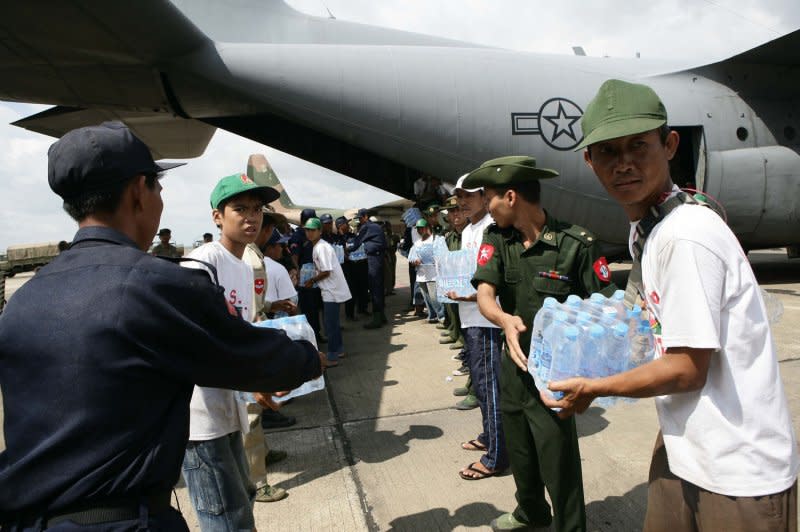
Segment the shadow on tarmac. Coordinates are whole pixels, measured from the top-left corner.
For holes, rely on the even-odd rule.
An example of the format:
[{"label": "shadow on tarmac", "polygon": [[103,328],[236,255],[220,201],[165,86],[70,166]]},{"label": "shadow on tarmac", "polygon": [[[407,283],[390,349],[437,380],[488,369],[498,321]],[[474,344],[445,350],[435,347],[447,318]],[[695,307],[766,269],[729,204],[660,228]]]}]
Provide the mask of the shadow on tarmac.
[{"label": "shadow on tarmac", "polygon": [[414,532],[422,530],[432,530],[431,525],[435,523],[438,530],[447,531],[460,527],[474,528],[479,527],[486,527],[487,514],[494,518],[504,513],[491,504],[480,502],[465,505],[457,508],[451,516],[449,509],[443,508],[435,508],[422,512],[396,518],[389,523],[391,527],[387,530],[399,532],[406,531]]},{"label": "shadow on tarmac", "polygon": [[621,496],[610,496],[600,501],[593,501],[586,505],[587,519],[587,526],[590,530],[602,532],[641,531],[643,525],[647,503],[647,483],[641,483]]}]

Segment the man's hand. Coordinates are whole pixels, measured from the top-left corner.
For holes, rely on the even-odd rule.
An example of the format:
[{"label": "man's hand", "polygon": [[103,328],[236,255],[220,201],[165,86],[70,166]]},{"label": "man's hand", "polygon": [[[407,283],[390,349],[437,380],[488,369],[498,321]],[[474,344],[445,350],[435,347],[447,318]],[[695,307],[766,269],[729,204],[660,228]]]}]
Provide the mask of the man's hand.
[{"label": "man's hand", "polygon": [[312,288],[314,283],[313,279],[309,279],[304,283],[304,287],[307,288]]},{"label": "man's hand", "polygon": [[280,300],[272,303],[270,310],[271,312],[282,311],[288,314],[292,315],[297,311],[297,307],[292,301],[288,300]]},{"label": "man's hand", "polygon": [[[272,395],[279,395],[277,394],[269,394],[254,392],[253,395],[259,405],[266,409],[277,411],[281,405],[273,400]],[[286,392],[282,392],[285,394]]]},{"label": "man's hand", "polygon": [[509,356],[516,365],[522,370],[527,371],[527,358],[519,343],[519,334],[527,330],[527,328],[519,316],[505,315],[507,316],[503,323],[502,327],[505,335],[506,342],[509,348]]},{"label": "man's hand", "polygon": [[419,259],[417,259],[412,262],[412,263],[414,266],[418,266],[422,264],[421,260]]},{"label": "man's hand", "polygon": [[576,413],[583,413],[597,396],[593,389],[593,379],[581,377],[577,377],[564,380],[550,382],[547,388],[554,392],[564,392],[563,398],[559,400],[552,399],[549,395],[540,390],[540,395],[543,402],[548,408],[561,408],[557,415],[563,419],[571,416]]}]

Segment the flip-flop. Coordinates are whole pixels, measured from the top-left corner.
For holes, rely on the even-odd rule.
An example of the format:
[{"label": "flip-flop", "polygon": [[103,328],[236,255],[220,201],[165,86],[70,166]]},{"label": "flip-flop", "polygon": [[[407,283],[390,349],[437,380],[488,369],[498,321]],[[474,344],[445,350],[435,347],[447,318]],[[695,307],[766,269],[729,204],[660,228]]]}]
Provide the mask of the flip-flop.
[{"label": "flip-flop", "polygon": [[463,442],[460,447],[465,450],[472,451],[486,452],[488,448],[478,440],[474,439],[467,442]]},{"label": "flip-flop", "polygon": [[478,474],[477,476],[466,475],[463,470],[459,472],[460,477],[465,480],[479,480],[490,477],[496,475],[498,471],[487,472],[479,469],[474,466],[478,463],[474,462],[467,466],[467,470],[471,471]]}]

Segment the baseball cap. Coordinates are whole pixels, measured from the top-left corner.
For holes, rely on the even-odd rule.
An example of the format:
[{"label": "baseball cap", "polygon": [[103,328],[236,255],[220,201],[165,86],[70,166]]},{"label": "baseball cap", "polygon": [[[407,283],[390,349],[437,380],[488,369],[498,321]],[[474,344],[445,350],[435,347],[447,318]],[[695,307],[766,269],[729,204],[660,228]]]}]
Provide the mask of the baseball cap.
[{"label": "baseball cap", "polygon": [[429,224],[428,223],[423,217],[416,222],[415,227],[418,228],[428,227]]},{"label": "baseball cap", "polygon": [[553,178],[559,175],[555,170],[536,167],[536,158],[529,156],[506,156],[484,162],[479,168],[469,173],[462,183],[464,187],[472,188],[480,186],[487,186],[502,187],[526,182],[537,179]]},{"label": "baseball cap", "polygon": [[320,220],[322,224],[329,223],[333,223],[333,218],[331,214],[325,213],[320,216]]},{"label": "baseball cap", "polygon": [[303,229],[310,229],[317,230],[321,229],[321,222],[319,218],[309,218],[305,223],[303,227],[305,228]]},{"label": "baseball cap", "polygon": [[611,78],[602,84],[593,100],[589,103],[581,120],[581,125],[584,137],[583,141],[575,148],[576,151],[598,142],[649,131],[658,128],[667,122],[667,113],[665,107],[653,89],[645,85],[630,83]]},{"label": "baseball cap", "polygon": [[464,188],[464,182],[470,173],[468,173],[463,175],[458,179],[456,184],[452,192],[456,192],[457,190],[461,190],[465,192],[471,193],[476,192],[483,190],[483,187],[469,188]]},{"label": "baseball cap", "polygon": [[210,201],[212,209],[217,209],[222,202],[234,196],[247,192],[251,192],[259,195],[266,204],[278,199],[280,193],[271,187],[263,185],[258,185],[244,173],[238,173],[221,178],[213,190],[210,197]]},{"label": "baseball cap", "polygon": [[163,228],[158,232],[158,236],[161,236],[167,234],[171,234],[171,230],[167,228]]},{"label": "baseball cap", "polygon": [[335,220],[335,226],[338,227],[341,225],[349,223],[348,222],[347,217],[341,216]]},{"label": "baseball cap", "polygon": [[301,211],[301,217],[300,215],[301,221],[309,220],[308,219],[317,217],[315,209],[311,208],[306,208]]},{"label": "baseball cap", "polygon": [[362,208],[358,210],[357,215],[359,218],[363,216],[367,216],[368,214],[368,209],[364,208]]},{"label": "baseball cap", "polygon": [[154,162],[148,147],[121,122],[115,121],[71,130],[51,145],[48,151],[48,181],[51,189],[63,199],[75,198],[85,193],[103,189],[142,174],[155,174],[186,164],[175,162]]},{"label": "baseball cap", "polygon": [[280,244],[284,243],[288,241],[288,237],[284,237],[277,229],[273,229],[273,231],[266,243],[268,245]]}]

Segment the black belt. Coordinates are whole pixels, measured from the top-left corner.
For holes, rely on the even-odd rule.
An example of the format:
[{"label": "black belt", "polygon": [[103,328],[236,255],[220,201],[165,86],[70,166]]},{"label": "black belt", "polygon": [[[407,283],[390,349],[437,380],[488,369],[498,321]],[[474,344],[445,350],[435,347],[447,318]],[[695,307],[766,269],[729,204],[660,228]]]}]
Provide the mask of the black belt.
[{"label": "black belt", "polygon": [[[171,491],[168,490],[145,496],[134,496],[118,498],[73,506],[60,511],[46,514],[42,520],[42,530],[65,521],[71,521],[79,525],[92,525],[113,522],[139,519],[142,515],[142,511],[145,507],[148,515],[156,515],[168,510],[171,506]],[[38,515],[35,519],[24,518],[20,524],[24,526],[33,526],[38,520]]]}]

